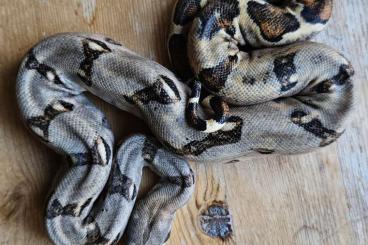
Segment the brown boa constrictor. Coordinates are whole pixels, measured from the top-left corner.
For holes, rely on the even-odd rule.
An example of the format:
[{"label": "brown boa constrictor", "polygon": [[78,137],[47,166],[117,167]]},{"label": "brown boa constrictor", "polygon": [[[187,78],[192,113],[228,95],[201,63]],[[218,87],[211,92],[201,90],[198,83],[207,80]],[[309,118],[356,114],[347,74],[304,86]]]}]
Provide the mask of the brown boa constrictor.
[{"label": "brown boa constrictor", "polygon": [[[168,237],[175,211],[186,203],[194,189],[194,174],[184,158],[199,161],[216,161],[250,154],[299,153],[330,144],[343,133],[342,127],[352,105],[352,67],[344,57],[329,47],[304,40],[322,29],[330,18],[332,6],[331,0],[179,0],[175,8],[168,44],[171,59],[177,76],[161,65],[135,54],[108,37],[78,33],[61,34],[47,38],[31,49],[21,65],[17,81],[17,98],[22,116],[26,124],[43,142],[68,158],[70,165],[53,189],[47,206],[46,225],[50,238],[57,244],[115,244],[126,230],[128,244],[162,244]],[[84,95],[84,91],[89,91],[119,108],[132,113],[145,121],[159,142],[141,135],[132,136],[119,146],[114,146],[114,138],[106,118]],[[134,206],[144,165],[148,166],[160,176],[161,180],[147,195]]]}]

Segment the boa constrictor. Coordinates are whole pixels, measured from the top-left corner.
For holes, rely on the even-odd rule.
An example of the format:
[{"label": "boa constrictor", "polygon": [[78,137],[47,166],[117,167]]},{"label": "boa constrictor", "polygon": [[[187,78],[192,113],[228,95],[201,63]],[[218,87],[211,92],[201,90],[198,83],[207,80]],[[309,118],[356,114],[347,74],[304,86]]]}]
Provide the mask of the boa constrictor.
[{"label": "boa constrictor", "polygon": [[[136,54],[107,37],[77,33],[60,34],[47,38],[31,49],[21,65],[17,81],[17,98],[22,116],[28,128],[50,147],[67,157],[70,164],[51,193],[46,212],[46,225],[50,238],[57,244],[115,244],[126,230],[128,244],[163,244],[168,237],[175,211],[186,203],[194,189],[194,175],[185,159],[200,161],[215,161],[252,154],[299,153],[330,144],[343,133],[342,127],[352,105],[352,67],[344,57],[329,47],[304,40],[322,29],[330,18],[332,6],[331,0],[293,0],[287,1],[263,0],[179,0],[175,7],[168,44],[170,55],[176,75],[161,65]],[[119,146],[114,146],[114,138],[105,116],[83,95],[87,90],[117,107],[145,120],[157,140],[141,135],[132,136]],[[162,178],[147,196],[135,204],[143,166],[148,166]]]}]

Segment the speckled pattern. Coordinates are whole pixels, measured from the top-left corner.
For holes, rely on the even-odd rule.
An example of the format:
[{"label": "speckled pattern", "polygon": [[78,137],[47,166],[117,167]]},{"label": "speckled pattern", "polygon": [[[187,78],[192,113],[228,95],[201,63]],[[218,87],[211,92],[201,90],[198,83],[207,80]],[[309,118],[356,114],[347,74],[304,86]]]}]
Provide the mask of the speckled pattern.
[{"label": "speckled pattern", "polygon": [[[162,244],[168,239],[175,211],[186,203],[194,188],[194,174],[185,159],[200,161],[217,161],[255,154],[284,154],[304,152],[333,143],[344,131],[344,125],[351,107],[353,96],[351,77],[354,73],[351,65],[342,55],[325,45],[304,40],[324,27],[331,14],[331,1],[289,1],[287,6],[273,1],[247,0],[179,0],[174,10],[168,45],[176,74],[157,63],[140,56],[108,37],[81,33],[63,33],[44,39],[29,51],[20,67],[16,86],[18,104],[24,121],[29,129],[48,146],[67,157],[70,167],[51,192],[45,219],[50,238],[57,244],[115,244],[126,231],[128,244]],[[115,106],[140,117],[147,123],[156,139],[140,135],[131,136],[121,145],[115,146],[114,137],[105,116],[83,95],[87,90]],[[143,166],[151,167],[162,180],[141,200],[135,204]],[[212,235],[225,236],[232,231],[228,214],[221,212],[220,216],[206,220],[202,228]],[[207,212],[211,216],[217,212],[215,207]],[[191,94],[191,87],[197,89]]]}]

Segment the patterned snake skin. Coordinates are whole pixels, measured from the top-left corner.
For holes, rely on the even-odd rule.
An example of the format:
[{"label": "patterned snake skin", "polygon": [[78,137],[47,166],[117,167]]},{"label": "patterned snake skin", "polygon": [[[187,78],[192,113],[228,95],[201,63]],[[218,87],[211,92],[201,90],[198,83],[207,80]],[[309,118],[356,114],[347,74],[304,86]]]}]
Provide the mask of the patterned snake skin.
[{"label": "patterned snake skin", "polygon": [[[111,39],[103,36],[78,33],[59,34],[43,40],[29,51],[21,65],[17,80],[17,98],[22,116],[28,128],[51,148],[67,157],[70,165],[52,190],[46,211],[46,225],[50,238],[57,244],[115,244],[126,230],[127,244],[163,244],[168,238],[175,211],[186,203],[194,189],[194,174],[185,159],[200,161],[217,161],[252,154],[286,154],[303,152],[330,144],[342,134],[344,123],[352,104],[352,67],[344,57],[329,47],[304,40],[322,29],[330,18],[332,6],[331,0],[291,0],[287,1],[267,0],[179,0],[174,11],[168,45],[170,55],[176,75],[164,67],[132,52]],[[117,107],[141,118],[146,122],[156,139],[140,135],[132,136],[119,146],[114,145],[114,137],[105,116],[83,95],[87,90]],[[144,166],[149,167],[161,177],[159,183],[141,200],[135,203]]]}]

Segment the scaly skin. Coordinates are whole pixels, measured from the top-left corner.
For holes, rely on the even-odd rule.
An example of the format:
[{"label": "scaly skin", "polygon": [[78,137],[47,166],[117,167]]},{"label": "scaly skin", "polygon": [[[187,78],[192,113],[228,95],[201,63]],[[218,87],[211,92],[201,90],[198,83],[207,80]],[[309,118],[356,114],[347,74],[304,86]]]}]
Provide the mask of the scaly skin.
[{"label": "scaly skin", "polygon": [[[43,40],[29,51],[20,67],[17,82],[17,99],[23,120],[33,133],[53,149],[69,158],[71,165],[51,193],[46,215],[46,226],[51,239],[57,244],[112,244],[118,241],[126,227],[129,244],[162,244],[168,237],[175,211],[186,203],[194,187],[194,175],[185,159],[200,161],[216,161],[254,154],[282,154],[299,153],[330,144],[340,136],[353,100],[351,78],[353,71],[349,62],[339,53],[324,45],[303,40],[322,29],[330,17],[332,1],[288,1],[288,6],[279,4],[275,1],[261,1],[179,0],[175,9],[169,40],[169,51],[178,76],[162,66],[136,54],[107,37],[80,33],[59,34]],[[89,91],[119,108],[142,118],[151,129],[157,141],[141,135],[131,137],[115,150],[113,134],[105,117],[84,95],[84,91]],[[208,117],[211,113],[199,107],[201,87],[197,82],[188,108],[190,89],[184,81],[196,79],[213,95],[202,101],[218,113],[220,128],[206,120],[202,132],[193,128],[201,116]],[[144,165],[148,166],[161,176],[161,181],[148,195],[133,208]]]}]

